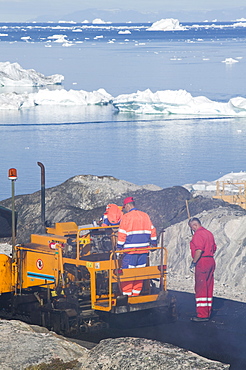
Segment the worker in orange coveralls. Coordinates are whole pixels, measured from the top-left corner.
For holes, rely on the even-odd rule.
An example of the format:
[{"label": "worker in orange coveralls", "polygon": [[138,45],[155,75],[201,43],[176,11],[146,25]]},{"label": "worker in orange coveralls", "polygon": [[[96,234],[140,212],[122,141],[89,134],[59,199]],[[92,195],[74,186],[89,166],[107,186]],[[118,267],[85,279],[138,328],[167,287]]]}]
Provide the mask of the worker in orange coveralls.
[{"label": "worker in orange coveralls", "polygon": [[191,255],[193,259],[190,268],[192,272],[195,268],[195,287],[196,309],[197,316],[190,319],[194,322],[201,322],[208,321],[210,317],[212,309],[212,304],[214,280],[215,261],[213,256],[216,250],[216,246],[213,234],[202,226],[200,220],[194,217],[195,218],[190,219],[188,224],[194,234],[190,243]]},{"label": "worker in orange coveralls", "polygon": [[123,215],[122,208],[122,207],[115,204],[108,204],[104,213],[101,226],[112,226],[119,225]]},{"label": "worker in orange coveralls", "polygon": [[[124,199],[123,206],[123,210],[125,213],[123,216],[119,226],[118,235],[117,249],[131,249],[133,250],[123,254],[122,265],[122,269],[128,268],[145,267],[147,263],[148,251],[143,249],[150,246],[156,247],[157,243],[156,230],[151,221],[147,213],[140,211],[135,208],[135,203],[133,197],[128,197]],[[138,296],[141,292],[143,285],[143,280],[131,281],[121,282],[121,287],[123,295],[134,296]]]}]

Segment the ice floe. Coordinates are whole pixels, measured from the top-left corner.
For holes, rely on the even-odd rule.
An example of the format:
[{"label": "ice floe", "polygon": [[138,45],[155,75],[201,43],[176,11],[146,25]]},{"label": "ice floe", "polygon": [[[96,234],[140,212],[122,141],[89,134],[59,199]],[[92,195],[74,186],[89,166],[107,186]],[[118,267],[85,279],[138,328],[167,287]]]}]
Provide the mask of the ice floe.
[{"label": "ice floe", "polygon": [[48,39],[54,40],[54,42],[58,43],[62,43],[67,42],[67,35],[51,35],[53,36],[49,36]]},{"label": "ice floe", "polygon": [[0,86],[43,86],[61,84],[64,79],[64,76],[57,74],[49,76],[45,76],[41,73],[37,72],[33,69],[29,69],[25,70],[17,63],[4,62],[0,62]]},{"label": "ice floe", "polygon": [[239,61],[232,58],[227,58],[223,61],[222,62],[222,63],[229,64],[233,64],[238,62]]},{"label": "ice floe", "polygon": [[131,31],[129,30],[121,30],[117,33],[120,34],[131,34]]}]

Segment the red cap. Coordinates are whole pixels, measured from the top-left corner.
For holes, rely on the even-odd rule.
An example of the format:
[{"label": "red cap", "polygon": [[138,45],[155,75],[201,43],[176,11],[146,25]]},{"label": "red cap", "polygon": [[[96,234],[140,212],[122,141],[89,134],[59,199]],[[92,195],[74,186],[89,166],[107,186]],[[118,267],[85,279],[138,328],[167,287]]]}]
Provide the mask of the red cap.
[{"label": "red cap", "polygon": [[128,197],[126,198],[125,198],[123,202],[123,206],[124,206],[129,203],[134,202],[134,201],[133,197]]}]

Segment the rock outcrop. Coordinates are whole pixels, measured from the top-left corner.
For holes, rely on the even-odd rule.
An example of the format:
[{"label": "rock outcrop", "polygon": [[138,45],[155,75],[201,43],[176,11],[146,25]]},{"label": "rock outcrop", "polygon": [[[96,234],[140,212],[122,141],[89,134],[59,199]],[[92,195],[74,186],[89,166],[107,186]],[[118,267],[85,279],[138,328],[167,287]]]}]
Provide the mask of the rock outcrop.
[{"label": "rock outcrop", "polygon": [[[91,223],[94,219],[99,220],[104,211],[107,204],[111,202],[121,205],[125,196],[132,196],[135,198],[137,207],[141,210],[148,212],[159,233],[162,229],[186,219],[187,219],[186,199],[189,201],[189,210],[191,217],[205,210],[228,206],[234,208],[223,201],[199,197],[193,198],[189,191],[180,186],[163,189],[153,185],[138,186],[134,184],[108,176],[102,176],[82,175],[76,176],[57,186],[52,188],[46,189],[46,220],[50,220],[53,223],[57,222],[74,221],[79,225]],[[17,196],[15,200],[15,206],[18,216],[17,243],[28,242],[31,233],[39,233],[41,230],[41,218],[40,191],[29,195],[25,195]],[[1,202],[0,205],[11,208],[11,198]],[[241,214],[246,214],[241,208],[240,209]]]},{"label": "rock outcrop", "polygon": [[103,370],[114,369],[129,370],[127,369],[138,370],[146,369],[151,370],[159,370],[163,369],[167,370],[180,369],[207,369],[211,370],[220,369],[228,369],[229,365],[224,364],[206,359],[191,352],[174,346],[170,344],[160,342],[146,339],[134,338],[124,337],[126,338],[111,339],[111,338],[103,340],[94,348],[88,353],[87,361],[82,365],[81,370]]},{"label": "rock outcrop", "polygon": [[77,365],[77,359],[80,358],[80,361],[86,359],[88,350],[77,344],[69,341],[62,337],[60,337],[44,328],[36,326],[31,326],[22,322],[13,320],[13,321],[0,320],[1,337],[0,344],[0,368],[3,370],[21,370],[28,369],[29,366],[38,365],[44,363],[56,363],[61,365],[60,370],[63,363],[68,366],[62,368],[70,368],[68,365]]},{"label": "rock outcrop", "polygon": [[103,340],[91,350],[83,347],[43,328],[29,325],[18,321],[12,321],[0,320],[1,335],[0,346],[0,366],[2,370],[18,370],[51,369],[99,370],[118,369],[123,370],[130,369],[134,370],[149,369],[157,370],[158,369],[207,369],[211,370],[220,369],[229,369],[229,365],[207,359],[173,345],[145,339],[135,338],[129,338],[107,339]]}]

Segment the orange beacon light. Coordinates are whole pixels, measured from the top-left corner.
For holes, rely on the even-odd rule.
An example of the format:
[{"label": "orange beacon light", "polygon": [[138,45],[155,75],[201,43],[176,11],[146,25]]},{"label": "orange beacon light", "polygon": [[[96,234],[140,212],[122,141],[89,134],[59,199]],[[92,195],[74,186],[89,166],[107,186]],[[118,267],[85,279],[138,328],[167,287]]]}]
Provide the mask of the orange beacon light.
[{"label": "orange beacon light", "polygon": [[17,170],[15,168],[11,168],[10,170],[9,168],[8,174],[8,178],[11,180],[16,180],[17,178]]}]

